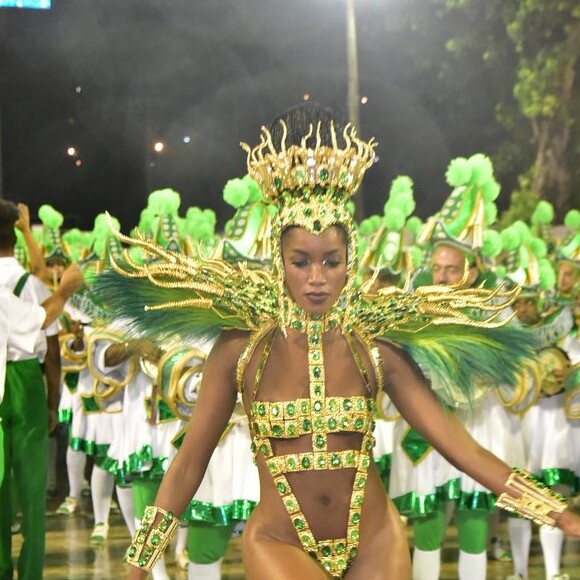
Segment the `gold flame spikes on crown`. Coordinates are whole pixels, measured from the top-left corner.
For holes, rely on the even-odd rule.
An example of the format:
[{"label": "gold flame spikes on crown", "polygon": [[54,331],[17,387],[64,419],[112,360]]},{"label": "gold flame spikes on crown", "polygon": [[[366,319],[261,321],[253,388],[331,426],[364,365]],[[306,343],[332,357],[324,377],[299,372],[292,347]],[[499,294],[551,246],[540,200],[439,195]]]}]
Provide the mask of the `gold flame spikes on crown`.
[{"label": "gold flame spikes on crown", "polygon": [[374,163],[376,142],[373,138],[368,142],[358,139],[355,128],[349,123],[344,129],[343,134],[345,145],[344,149],[338,146],[334,123],[330,125],[332,146],[321,145],[320,121],[316,130],[316,143],[314,147],[307,147],[306,142],[314,133],[312,125],[308,134],[303,138],[300,145],[285,146],[288,132],[285,122],[281,121],[283,132],[279,152],[275,148],[270,131],[263,126],[260,143],[252,149],[247,143],[241,143],[241,147],[247,152],[247,166],[249,175],[258,182],[265,197],[269,200],[275,202],[283,191],[291,192],[304,187],[313,188],[317,186],[345,191],[350,196],[354,195],[361,184],[365,171]]}]

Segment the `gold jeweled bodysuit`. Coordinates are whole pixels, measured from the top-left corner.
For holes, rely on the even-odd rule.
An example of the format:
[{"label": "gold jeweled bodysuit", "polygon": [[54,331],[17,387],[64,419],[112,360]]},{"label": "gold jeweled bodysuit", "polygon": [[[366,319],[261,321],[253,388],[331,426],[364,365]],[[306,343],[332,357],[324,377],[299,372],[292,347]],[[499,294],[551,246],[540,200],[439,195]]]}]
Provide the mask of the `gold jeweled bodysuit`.
[{"label": "gold jeweled bodysuit", "polygon": [[[341,578],[358,552],[359,528],[367,478],[374,441],[373,433],[375,410],[375,401],[370,392],[367,374],[350,336],[345,336],[370,396],[361,395],[334,397],[326,397],[322,337],[324,323],[320,320],[312,320],[307,323],[308,360],[309,374],[309,397],[288,401],[259,401],[256,397],[262,374],[276,334],[272,331],[267,340],[259,362],[252,400],[250,426],[254,433],[252,447],[255,456],[262,455],[304,550],[317,559],[320,563],[333,577]],[[322,470],[337,470],[354,468],[355,472],[350,501],[346,536],[336,539],[319,539],[315,537],[287,478],[288,473]],[[310,434],[312,441],[312,451],[275,456],[270,439],[292,439]],[[328,435],[343,432],[351,432],[363,434],[360,448],[329,452],[327,445]],[[253,351],[258,340],[252,341],[248,349]],[[250,358],[247,352],[242,364]]]}]

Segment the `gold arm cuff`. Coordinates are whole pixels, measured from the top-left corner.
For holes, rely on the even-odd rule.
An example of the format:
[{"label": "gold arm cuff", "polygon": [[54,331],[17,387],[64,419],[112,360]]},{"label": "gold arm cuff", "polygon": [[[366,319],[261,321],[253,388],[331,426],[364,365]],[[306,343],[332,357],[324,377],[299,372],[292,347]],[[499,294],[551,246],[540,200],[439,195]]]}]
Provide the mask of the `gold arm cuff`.
[{"label": "gold arm cuff", "polygon": [[515,498],[507,493],[501,493],[495,505],[508,511],[513,512],[540,525],[555,527],[557,522],[549,513],[553,512],[561,514],[568,508],[564,496],[551,490],[551,489],[535,479],[532,475],[525,470],[514,468],[505,485],[521,494],[519,497]]},{"label": "gold arm cuff", "polygon": [[[143,569],[149,573],[164,552],[170,542],[175,531],[180,521],[170,512],[155,506],[146,506],[140,527],[136,531],[134,535],[126,557],[126,562],[131,565]],[[163,516],[157,521],[158,515]]]}]

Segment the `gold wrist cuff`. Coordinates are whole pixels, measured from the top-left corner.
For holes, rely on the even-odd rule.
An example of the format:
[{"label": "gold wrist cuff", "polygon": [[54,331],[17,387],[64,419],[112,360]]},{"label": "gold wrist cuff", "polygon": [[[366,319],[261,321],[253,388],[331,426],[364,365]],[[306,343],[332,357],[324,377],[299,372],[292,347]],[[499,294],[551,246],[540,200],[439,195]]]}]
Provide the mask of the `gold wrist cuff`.
[{"label": "gold wrist cuff", "polygon": [[[180,521],[170,512],[155,506],[147,506],[142,519],[140,528],[135,531],[130,548],[127,553],[126,562],[131,565],[138,567],[148,572],[150,572],[169,544],[174,533]],[[162,515],[161,519],[157,520],[158,515]]]},{"label": "gold wrist cuff", "polygon": [[522,495],[516,498],[504,492],[498,498],[496,505],[508,511],[513,512],[539,525],[556,526],[556,520],[549,514],[552,512],[562,514],[567,508],[566,499],[560,494],[555,492],[537,480],[525,470],[514,468],[505,485]]}]

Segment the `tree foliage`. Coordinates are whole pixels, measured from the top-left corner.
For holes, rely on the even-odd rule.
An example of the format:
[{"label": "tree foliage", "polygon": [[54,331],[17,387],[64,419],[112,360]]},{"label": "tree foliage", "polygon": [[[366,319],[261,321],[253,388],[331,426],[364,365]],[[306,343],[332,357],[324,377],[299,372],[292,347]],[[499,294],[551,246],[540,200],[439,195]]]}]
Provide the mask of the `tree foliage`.
[{"label": "tree foliage", "polygon": [[505,219],[527,218],[533,201],[545,198],[556,207],[557,217],[561,219],[567,210],[578,205],[578,193],[580,186],[580,135],[576,129],[580,123],[580,5],[577,0],[488,0],[482,3],[471,0],[446,0],[446,7],[450,14],[458,11],[470,16],[479,15],[481,31],[460,31],[448,44],[453,47],[479,43],[484,58],[493,63],[500,46],[506,51],[506,46],[489,35],[488,31],[497,30],[498,24],[502,25],[516,57],[513,78],[513,101],[498,102],[496,112],[498,122],[505,127],[511,137],[498,151],[499,166],[524,160],[527,166],[522,172],[512,196],[512,206]]}]

